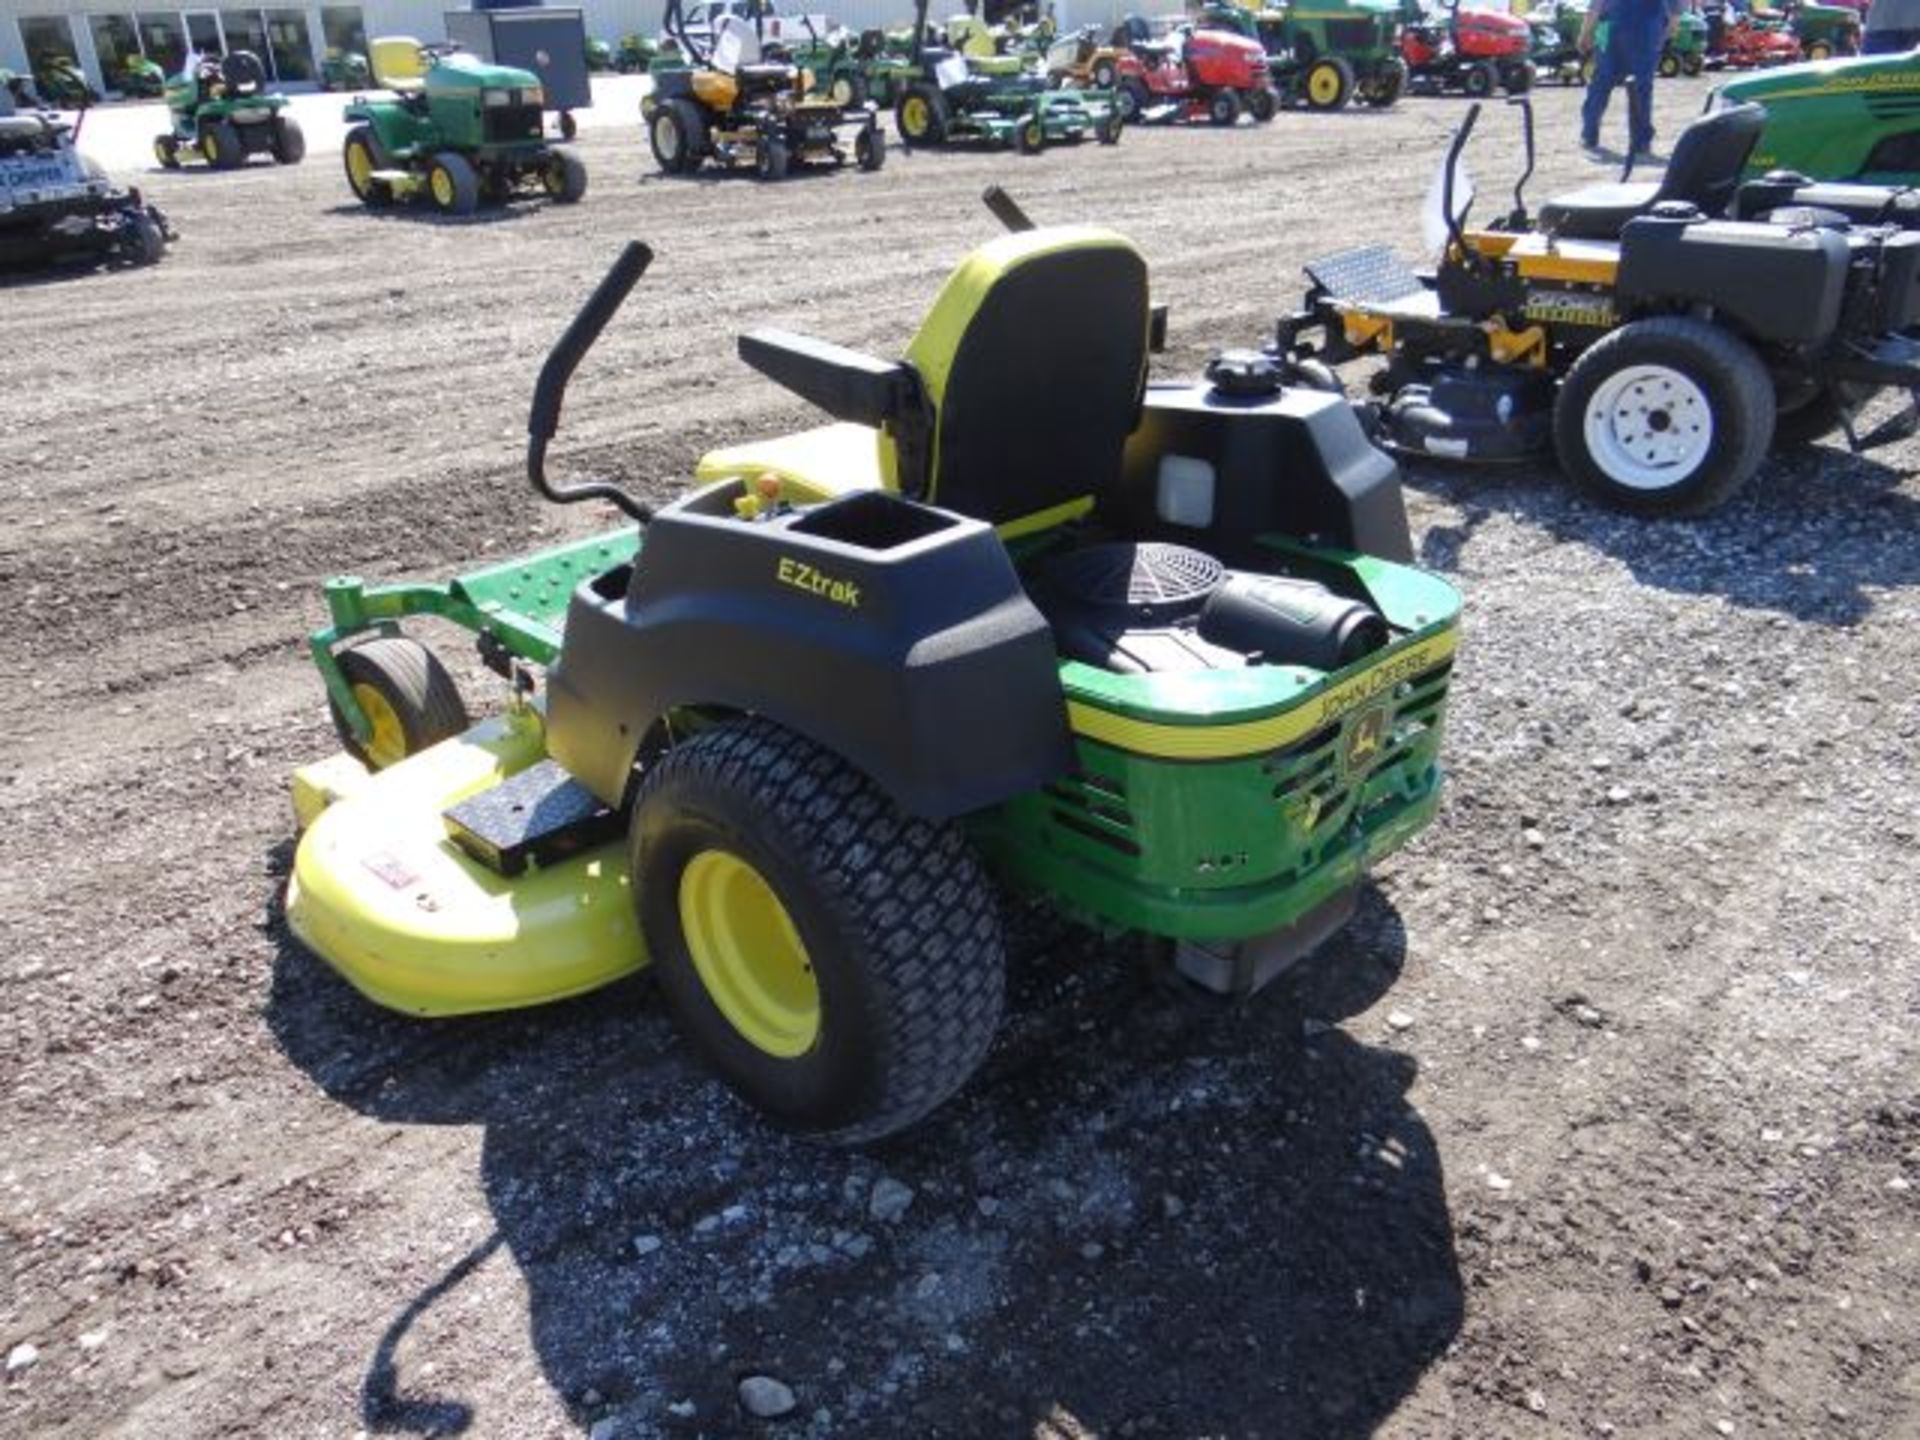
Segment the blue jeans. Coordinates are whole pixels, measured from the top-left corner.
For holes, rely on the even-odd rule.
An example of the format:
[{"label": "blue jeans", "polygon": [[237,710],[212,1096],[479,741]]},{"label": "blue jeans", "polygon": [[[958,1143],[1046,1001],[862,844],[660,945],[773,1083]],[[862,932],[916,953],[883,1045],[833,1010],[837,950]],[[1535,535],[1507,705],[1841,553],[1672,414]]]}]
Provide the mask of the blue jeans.
[{"label": "blue jeans", "polygon": [[1656,31],[1651,43],[1633,44],[1616,28],[1597,56],[1595,70],[1585,94],[1581,114],[1583,144],[1597,145],[1602,122],[1614,87],[1624,83],[1628,89],[1630,150],[1635,153],[1651,149],[1654,138],[1652,115],[1653,82],[1662,45],[1661,35]]},{"label": "blue jeans", "polygon": [[1913,49],[1920,44],[1920,30],[1906,29],[1883,29],[1878,31],[1868,30],[1865,34],[1862,46],[1862,53],[1867,55],[1901,53]]}]

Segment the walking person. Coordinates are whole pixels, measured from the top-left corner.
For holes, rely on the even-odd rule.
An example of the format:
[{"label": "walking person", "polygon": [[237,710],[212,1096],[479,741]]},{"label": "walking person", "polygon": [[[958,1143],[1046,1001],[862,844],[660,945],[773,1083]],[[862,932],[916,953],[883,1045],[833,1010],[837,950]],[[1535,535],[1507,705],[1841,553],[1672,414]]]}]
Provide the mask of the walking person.
[{"label": "walking person", "polygon": [[1920,0],[1872,0],[1866,19],[1862,53],[1867,55],[1901,53],[1920,47]]},{"label": "walking person", "polygon": [[1594,53],[1597,26],[1607,24],[1606,42],[1600,49],[1581,109],[1582,145],[1591,152],[1600,149],[1600,128],[1613,88],[1625,82],[1629,91],[1629,152],[1636,158],[1650,157],[1654,138],[1652,111],[1653,82],[1663,45],[1676,28],[1683,0],[1594,0],[1587,10],[1578,45],[1583,57]]}]

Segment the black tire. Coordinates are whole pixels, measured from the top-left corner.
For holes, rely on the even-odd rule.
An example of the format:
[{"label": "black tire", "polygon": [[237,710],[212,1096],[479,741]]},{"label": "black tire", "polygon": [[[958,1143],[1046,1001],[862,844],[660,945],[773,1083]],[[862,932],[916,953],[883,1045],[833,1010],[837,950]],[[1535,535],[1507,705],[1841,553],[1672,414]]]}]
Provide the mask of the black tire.
[{"label": "black tire", "polygon": [[[837,1144],[876,1139],[911,1125],[959,1089],[986,1058],[1003,1008],[1005,948],[993,887],[957,828],[906,817],[871,781],[836,756],[763,720],[744,720],[715,727],[676,747],[647,771],[635,805],[629,848],[633,896],[660,985],[685,1034],[731,1089],[779,1123]],[[694,859],[715,851],[748,862],[785,910],[818,993],[817,1030],[808,1048],[783,1058],[747,1038],[717,1004],[694,959],[682,919],[683,879]]]},{"label": "black tire", "polygon": [[[1247,92],[1246,109],[1256,124],[1266,124],[1274,119],[1278,109],[1278,98],[1274,90],[1269,87],[1263,86]],[[1351,83],[1349,78],[1349,94],[1351,90]]]},{"label": "black tire", "polygon": [[1208,102],[1208,116],[1211,123],[1217,126],[1228,127],[1235,125],[1240,117],[1242,106],[1238,93],[1230,89],[1223,89],[1213,93]]},{"label": "black tire", "polygon": [[355,738],[338,706],[329,705],[333,723],[344,749],[374,770],[417,754],[433,745],[464,732],[471,722],[455,681],[435,655],[419,642],[400,636],[382,636],[358,643],[338,655],[341,672],[350,687],[364,685],[372,689],[390,708],[404,743],[400,754],[376,758]]},{"label": "black tire", "polygon": [[1681,68],[1684,74],[1690,78],[1697,77],[1704,71],[1705,56],[1699,52],[1691,52],[1681,58]]},{"label": "black tire", "polygon": [[1499,83],[1499,72],[1493,62],[1484,60],[1470,65],[1462,75],[1462,87],[1469,97],[1484,98],[1493,94]]},{"label": "black tire", "polygon": [[1101,145],[1114,145],[1119,143],[1124,129],[1124,120],[1116,105],[1099,124],[1096,130],[1096,138]]},{"label": "black tire", "polygon": [[480,181],[474,166],[462,155],[456,152],[443,152],[436,155],[429,166],[426,179],[429,197],[442,214],[459,217],[471,215],[478,207],[480,195]]},{"label": "black tire", "polygon": [[178,170],[181,166],[178,141],[173,135],[163,135],[156,138],[154,144],[155,158],[162,168],[168,170]]},{"label": "black tire", "polygon": [[1508,95],[1517,96],[1527,93],[1533,89],[1537,74],[1535,68],[1530,61],[1520,61],[1505,68],[1501,73],[1502,86]]},{"label": "black tire", "polygon": [[784,139],[775,136],[761,135],[755,147],[755,168],[758,178],[767,181],[777,181],[787,178],[791,164],[791,153]]},{"label": "black tire", "polygon": [[246,162],[248,151],[237,127],[229,121],[219,121],[206,133],[208,148],[205,152],[212,167],[221,170],[237,169]]},{"label": "black tire", "polygon": [[1817,443],[1840,428],[1844,410],[1859,408],[1877,393],[1875,387],[1846,382],[1830,382],[1819,386],[1805,397],[1790,405],[1777,407],[1773,444],[1775,448],[1797,448]]},{"label": "black tire", "polygon": [[276,163],[282,165],[297,165],[304,159],[306,148],[303,132],[297,122],[290,115],[281,115],[276,119],[270,146],[271,153]]},{"label": "black tire", "polygon": [[1355,84],[1352,68],[1343,57],[1333,56],[1319,59],[1309,66],[1302,80],[1302,87],[1309,109],[1333,113],[1346,107],[1354,92]]},{"label": "black tire", "polygon": [[[1642,515],[1687,515],[1708,512],[1729,498],[1756,471],[1773,438],[1776,414],[1774,389],[1766,368],[1752,349],[1737,337],[1706,322],[1688,318],[1662,317],[1628,323],[1594,344],[1576,360],[1561,385],[1553,416],[1555,446],[1563,469],[1592,496],[1615,508]],[[1632,444],[1655,442],[1612,440],[1615,415],[1631,426],[1676,435],[1705,428],[1704,448],[1670,477],[1633,472]],[[1649,379],[1654,407],[1632,404],[1641,391],[1632,387],[1610,402],[1604,387],[1639,368],[1682,380],[1704,404],[1674,401],[1671,382]],[[1636,408],[1651,424],[1631,419]]]},{"label": "black tire", "polygon": [[704,117],[691,102],[681,98],[673,98],[657,106],[649,126],[649,142],[657,164],[664,173],[675,175],[689,174],[698,169],[706,156],[708,139]]},{"label": "black tire", "polygon": [[385,207],[393,202],[391,186],[382,181],[368,178],[363,182],[357,177],[356,160],[363,162],[363,171],[369,173],[379,168],[378,153],[370,128],[363,125],[350,129],[343,141],[343,165],[352,191],[363,204],[371,208]]},{"label": "black tire", "polygon": [[[936,89],[924,84],[913,84],[904,88],[895,108],[895,127],[904,144],[910,148],[923,145],[936,146],[945,142],[947,131],[947,111],[944,99]],[[924,104],[924,112],[913,103],[917,99]],[[914,118],[924,114],[924,120]]]},{"label": "black tire", "polygon": [[1093,67],[1091,76],[1094,87],[1101,89],[1113,89],[1117,76],[1113,63],[1108,60],[1102,60]]},{"label": "black tire", "polygon": [[575,204],[584,197],[588,186],[588,174],[584,163],[575,152],[568,148],[556,147],[549,152],[548,159],[541,172],[542,188],[550,199],[559,204]]},{"label": "black tire", "polygon": [[886,157],[886,142],[884,133],[876,122],[862,128],[855,137],[854,149],[856,162],[861,171],[874,172],[883,168]]},{"label": "black tire", "polygon": [[1657,63],[1656,69],[1657,75],[1661,78],[1676,78],[1680,72],[1680,58],[1670,51],[1663,51]]},{"label": "black tire", "polygon": [[1013,133],[1014,148],[1020,155],[1037,155],[1044,149],[1046,141],[1043,121],[1036,115],[1030,115],[1020,120]]},{"label": "black tire", "polygon": [[578,135],[578,124],[571,111],[561,111],[559,117],[558,126],[561,137],[565,141],[572,142]]},{"label": "black tire", "polygon": [[1115,91],[1115,107],[1125,123],[1139,122],[1143,112],[1152,105],[1152,94],[1144,80],[1137,76],[1126,76]]},{"label": "black tire", "polygon": [[868,91],[864,76],[851,72],[842,72],[832,77],[827,90],[827,96],[844,109],[857,109],[867,103]]},{"label": "black tire", "polygon": [[1374,108],[1386,108],[1396,104],[1405,92],[1408,79],[1408,71],[1405,62],[1395,57],[1382,62],[1360,94],[1362,102]]},{"label": "black tire", "polygon": [[148,214],[143,211],[133,215],[127,220],[121,240],[121,252],[129,263],[136,266],[150,265],[158,262],[164,255],[166,240],[160,225]]}]

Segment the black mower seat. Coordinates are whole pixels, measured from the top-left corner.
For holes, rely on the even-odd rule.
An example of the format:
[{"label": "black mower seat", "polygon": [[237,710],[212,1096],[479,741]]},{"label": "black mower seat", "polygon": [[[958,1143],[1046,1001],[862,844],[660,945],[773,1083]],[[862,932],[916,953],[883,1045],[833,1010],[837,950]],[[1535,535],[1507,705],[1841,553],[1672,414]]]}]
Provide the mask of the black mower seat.
[{"label": "black mower seat", "polygon": [[786,88],[793,82],[794,71],[785,64],[762,64],[739,65],[735,72],[735,78],[742,90],[749,93],[765,93]]},{"label": "black mower seat", "polygon": [[1765,110],[1749,103],[1720,110],[1694,120],[1679,136],[1665,173],[1658,182],[1621,182],[1592,185],[1548,201],[1540,208],[1540,228],[1568,239],[1617,240],[1627,222],[1651,211],[1656,204],[1672,201],[1690,203],[1708,217],[1722,216],[1732,200],[1748,160],[1765,126]]}]

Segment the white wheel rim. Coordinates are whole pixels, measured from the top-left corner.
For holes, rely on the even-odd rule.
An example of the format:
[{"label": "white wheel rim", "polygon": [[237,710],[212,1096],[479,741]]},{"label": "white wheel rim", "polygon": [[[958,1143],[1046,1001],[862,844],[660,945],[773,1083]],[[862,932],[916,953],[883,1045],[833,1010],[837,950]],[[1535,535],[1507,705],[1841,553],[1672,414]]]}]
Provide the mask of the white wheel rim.
[{"label": "white wheel rim", "polygon": [[664,115],[656,120],[654,130],[656,146],[663,157],[669,160],[677,159],[681,150],[679,128],[669,116]]},{"label": "white wheel rim", "polygon": [[1710,400],[1698,384],[1682,372],[1666,366],[1645,364],[1626,367],[1605,379],[1589,399],[1584,416],[1584,434],[1589,453],[1610,480],[1636,491],[1658,491],[1684,484],[1703,464],[1715,435]]}]

